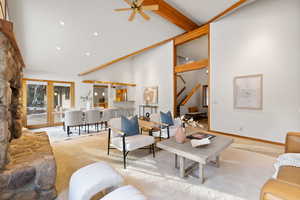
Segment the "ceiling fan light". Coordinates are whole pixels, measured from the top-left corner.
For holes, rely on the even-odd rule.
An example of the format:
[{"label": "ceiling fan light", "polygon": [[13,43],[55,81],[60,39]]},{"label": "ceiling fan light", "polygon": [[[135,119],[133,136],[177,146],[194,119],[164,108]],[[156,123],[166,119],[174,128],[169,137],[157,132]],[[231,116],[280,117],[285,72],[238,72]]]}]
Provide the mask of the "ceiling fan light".
[{"label": "ceiling fan light", "polygon": [[59,23],[62,27],[63,26],[65,25],[64,21],[60,20],[62,21],[59,21]]}]

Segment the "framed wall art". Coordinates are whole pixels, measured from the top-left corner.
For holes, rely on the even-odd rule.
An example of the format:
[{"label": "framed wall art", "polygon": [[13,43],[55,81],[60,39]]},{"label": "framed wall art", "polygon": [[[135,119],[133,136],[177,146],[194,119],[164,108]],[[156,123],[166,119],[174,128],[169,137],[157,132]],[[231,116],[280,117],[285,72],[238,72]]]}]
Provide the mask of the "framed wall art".
[{"label": "framed wall art", "polygon": [[158,102],[158,87],[145,87],[144,90],[143,94],[143,98],[144,104],[149,105],[157,104]]},{"label": "framed wall art", "polygon": [[234,80],[234,108],[237,109],[245,109],[262,110],[263,108],[263,77],[262,73],[257,75],[252,75],[235,77]]}]

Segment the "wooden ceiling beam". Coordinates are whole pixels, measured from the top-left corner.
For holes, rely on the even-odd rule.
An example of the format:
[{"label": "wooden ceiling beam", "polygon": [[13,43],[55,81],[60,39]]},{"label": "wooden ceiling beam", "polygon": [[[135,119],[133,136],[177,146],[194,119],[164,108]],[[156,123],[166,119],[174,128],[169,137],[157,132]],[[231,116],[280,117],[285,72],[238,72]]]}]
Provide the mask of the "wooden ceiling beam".
[{"label": "wooden ceiling beam", "polygon": [[209,24],[207,24],[205,25],[200,27],[192,31],[186,33],[175,38],[174,41],[174,45],[176,46],[187,42],[193,40],[209,33]]},{"label": "wooden ceiling beam", "polygon": [[97,84],[106,84],[115,85],[124,86],[128,86],[135,87],[136,85],[137,84],[127,83],[114,82],[108,81],[103,81],[89,80],[86,80],[82,81],[82,83]]},{"label": "wooden ceiling beam", "polygon": [[175,67],[175,73],[179,73],[191,71],[196,70],[202,69],[208,66],[208,59],[205,59],[201,60],[194,62],[181,65]]},{"label": "wooden ceiling beam", "polygon": [[160,5],[159,6],[159,10],[153,12],[162,17],[186,31],[191,31],[199,27],[198,24],[193,21],[187,17],[179,11],[163,0],[145,0],[143,3],[144,6],[156,4]]}]

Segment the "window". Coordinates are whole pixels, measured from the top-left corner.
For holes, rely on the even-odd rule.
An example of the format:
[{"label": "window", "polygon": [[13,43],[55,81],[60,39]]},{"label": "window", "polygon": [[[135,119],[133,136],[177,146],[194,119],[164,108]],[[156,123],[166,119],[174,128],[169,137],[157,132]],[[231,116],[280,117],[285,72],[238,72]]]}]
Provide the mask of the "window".
[{"label": "window", "polygon": [[209,90],[208,85],[204,85],[203,88],[203,96],[202,103],[203,107],[208,107],[209,103]]},{"label": "window", "polygon": [[26,117],[24,121],[25,126],[29,128],[37,128],[50,126],[61,125],[62,123],[62,114],[64,110],[74,107],[75,98],[74,95],[74,82],[57,81],[43,80],[33,79],[29,79],[23,78],[23,90],[24,90],[22,98],[24,107],[25,108],[24,113]]}]

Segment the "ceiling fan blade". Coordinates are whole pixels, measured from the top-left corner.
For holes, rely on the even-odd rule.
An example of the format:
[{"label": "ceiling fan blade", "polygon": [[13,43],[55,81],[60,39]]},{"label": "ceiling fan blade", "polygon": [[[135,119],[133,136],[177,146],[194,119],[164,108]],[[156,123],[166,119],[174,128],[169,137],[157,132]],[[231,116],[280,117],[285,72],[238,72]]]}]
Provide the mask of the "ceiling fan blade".
[{"label": "ceiling fan blade", "polygon": [[154,11],[159,10],[159,5],[151,5],[147,6],[142,6],[142,9],[145,10],[150,10]]},{"label": "ceiling fan blade", "polygon": [[131,1],[129,0],[124,0],[128,5],[132,7],[133,6]]},{"label": "ceiling fan blade", "polygon": [[137,11],[138,10],[134,9],[131,14],[128,20],[131,21],[133,21],[136,15]]},{"label": "ceiling fan blade", "polygon": [[139,10],[139,12],[144,19],[146,20],[150,20],[150,18],[143,10]]},{"label": "ceiling fan blade", "polygon": [[140,6],[141,6],[144,1],[145,0],[138,0],[136,4],[138,8]]},{"label": "ceiling fan blade", "polygon": [[122,8],[118,9],[115,9],[115,11],[128,11],[133,9],[131,8]]}]

